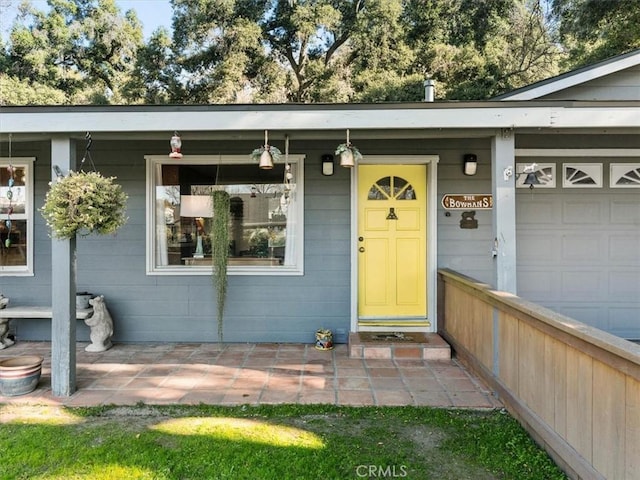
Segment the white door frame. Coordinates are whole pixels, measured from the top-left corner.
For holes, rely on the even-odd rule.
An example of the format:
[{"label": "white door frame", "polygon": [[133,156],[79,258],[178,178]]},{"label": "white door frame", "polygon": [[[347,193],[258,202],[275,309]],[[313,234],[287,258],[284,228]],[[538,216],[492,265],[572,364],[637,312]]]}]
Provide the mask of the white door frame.
[{"label": "white door frame", "polygon": [[[427,303],[427,318],[430,323],[430,327],[404,327],[402,331],[416,331],[437,332],[437,200],[438,196],[437,187],[437,165],[439,161],[439,155],[367,155],[358,163],[363,164],[399,164],[414,165],[418,164],[427,166],[427,222],[426,243],[427,253],[426,257]],[[351,279],[351,313],[350,332],[354,332],[366,330],[374,331],[379,330],[389,330],[382,327],[374,327],[358,328],[358,290],[359,286],[358,269],[358,176],[357,166],[351,171],[351,233],[350,237]]]}]

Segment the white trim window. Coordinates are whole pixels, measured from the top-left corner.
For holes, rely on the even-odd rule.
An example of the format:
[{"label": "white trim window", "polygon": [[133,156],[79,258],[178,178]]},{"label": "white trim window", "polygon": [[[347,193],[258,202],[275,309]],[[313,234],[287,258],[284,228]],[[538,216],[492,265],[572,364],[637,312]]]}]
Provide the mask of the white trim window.
[{"label": "white trim window", "polygon": [[272,170],[263,170],[246,155],[186,155],[179,159],[149,154],[145,158],[147,162],[147,273],[154,275],[209,275],[212,270],[210,234],[212,218],[211,193],[215,190],[226,190],[230,196],[229,255],[228,274],[233,275],[303,275],[303,179],[304,155],[289,155],[288,160],[290,178],[285,182],[286,169],[284,163],[277,163]]},{"label": "white trim window", "polygon": [[33,275],[33,163],[36,159],[32,157],[2,157],[0,161],[0,276],[10,276]]}]

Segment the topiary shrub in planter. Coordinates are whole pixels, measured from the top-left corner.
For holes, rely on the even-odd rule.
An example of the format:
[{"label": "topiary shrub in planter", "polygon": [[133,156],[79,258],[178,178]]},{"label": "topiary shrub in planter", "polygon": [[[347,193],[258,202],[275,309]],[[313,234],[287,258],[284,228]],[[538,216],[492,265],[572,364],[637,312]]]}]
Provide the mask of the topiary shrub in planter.
[{"label": "topiary shrub in planter", "polygon": [[44,205],[40,210],[54,238],[65,239],[70,239],[78,235],[84,236],[94,233],[102,235],[113,233],[125,224],[127,220],[125,213],[127,198],[120,185],[114,183],[115,177],[105,177],[97,172],[75,172],[71,171],[68,176],[64,177],[53,183],[46,195]]}]

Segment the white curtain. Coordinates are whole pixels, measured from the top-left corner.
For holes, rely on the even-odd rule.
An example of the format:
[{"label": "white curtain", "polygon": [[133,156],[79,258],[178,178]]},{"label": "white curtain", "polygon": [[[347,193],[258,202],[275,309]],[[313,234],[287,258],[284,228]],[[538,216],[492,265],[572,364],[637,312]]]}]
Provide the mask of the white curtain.
[{"label": "white curtain", "polygon": [[287,219],[286,223],[285,244],[285,249],[284,266],[291,266],[295,264],[296,258],[296,235],[298,215],[297,214],[298,202],[296,201],[297,195],[295,185],[293,183],[289,196],[289,201],[283,208]]},{"label": "white curtain", "polygon": [[155,206],[155,214],[152,220],[154,222],[156,235],[156,266],[164,266],[168,265],[168,254],[167,235],[166,228],[164,199],[157,199],[157,186],[162,184],[162,165],[157,163],[155,170],[154,194]]}]

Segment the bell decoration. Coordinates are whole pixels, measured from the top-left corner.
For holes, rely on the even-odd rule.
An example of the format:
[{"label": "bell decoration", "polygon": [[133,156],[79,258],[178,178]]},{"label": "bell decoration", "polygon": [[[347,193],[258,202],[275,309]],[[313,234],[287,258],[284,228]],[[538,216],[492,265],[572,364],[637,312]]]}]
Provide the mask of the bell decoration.
[{"label": "bell decoration", "polygon": [[181,139],[176,130],[170,140],[171,152],[169,155],[170,158],[180,159],[183,156],[181,152],[181,143],[182,145]]},{"label": "bell decoration", "polygon": [[272,156],[268,148],[264,148],[260,156],[259,163],[259,168],[261,169],[268,170],[273,169],[273,161]]},{"label": "bell decoration", "polygon": [[260,169],[267,170],[273,169],[275,162],[279,161],[282,155],[279,149],[268,144],[268,131],[265,130],[265,140],[264,145],[257,149],[253,150],[250,156],[253,160],[257,162]]}]

